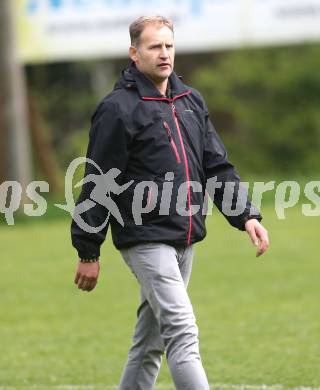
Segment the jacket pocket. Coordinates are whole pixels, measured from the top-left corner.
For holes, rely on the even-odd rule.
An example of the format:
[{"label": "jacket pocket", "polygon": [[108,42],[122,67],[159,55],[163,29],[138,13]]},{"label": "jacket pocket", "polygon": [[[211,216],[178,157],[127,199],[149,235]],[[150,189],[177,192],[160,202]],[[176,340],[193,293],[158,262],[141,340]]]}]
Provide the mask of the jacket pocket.
[{"label": "jacket pocket", "polygon": [[171,130],[167,122],[165,121],[164,120],[163,124],[166,130],[168,138],[170,144],[176,159],[176,161],[179,165],[181,163],[181,159],[176,145],[173,139],[172,135]]}]

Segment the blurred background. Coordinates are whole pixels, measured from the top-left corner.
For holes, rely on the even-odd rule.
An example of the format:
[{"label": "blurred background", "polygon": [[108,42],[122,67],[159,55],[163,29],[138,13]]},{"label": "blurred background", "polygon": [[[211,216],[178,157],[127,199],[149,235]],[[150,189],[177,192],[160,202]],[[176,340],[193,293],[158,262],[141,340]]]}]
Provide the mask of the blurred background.
[{"label": "blurred background", "polygon": [[[306,182],[319,180],[320,114],[320,0],[314,0],[42,0],[1,0],[0,5],[0,184],[17,179],[23,187],[22,202],[31,203],[25,194],[26,185],[35,179],[48,181],[47,212],[39,218],[26,217],[22,212],[16,214],[14,226],[8,226],[2,210],[11,200],[4,186],[0,187],[0,239],[2,280],[0,284],[0,388],[21,388],[31,386],[86,386],[115,388],[130,342],[138,296],[136,284],[113,248],[109,237],[102,251],[109,267],[96,291],[84,296],[74,289],[72,282],[76,256],[69,239],[70,216],[53,205],[64,201],[64,177],[68,166],[74,158],[85,155],[91,116],[98,102],[111,90],[122,69],[128,67],[129,23],[139,16],[149,14],[166,15],[174,20],[176,45],[176,71],[186,83],[200,90],[208,105],[212,120],[244,181],[295,180],[303,187]],[[319,249],[318,245],[319,217],[304,217],[301,212],[302,199],[289,213],[286,220],[278,220],[274,212],[274,192],[262,204],[265,225],[270,231],[272,245],[264,263],[255,263],[253,249],[243,235],[231,230],[217,213],[208,218],[208,233],[213,238],[200,244],[190,291],[199,320],[205,365],[213,388],[242,384],[279,386],[291,388],[320,386],[319,313]],[[160,388],[171,389],[169,375],[165,367],[159,377]],[[119,285],[123,296],[119,301]]]}]

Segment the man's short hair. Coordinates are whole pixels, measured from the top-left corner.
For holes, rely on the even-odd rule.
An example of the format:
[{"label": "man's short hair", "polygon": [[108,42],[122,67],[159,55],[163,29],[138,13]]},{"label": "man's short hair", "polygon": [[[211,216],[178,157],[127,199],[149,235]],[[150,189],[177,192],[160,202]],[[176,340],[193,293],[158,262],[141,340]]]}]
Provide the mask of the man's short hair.
[{"label": "man's short hair", "polygon": [[131,45],[136,47],[139,46],[140,42],[140,37],[145,27],[150,24],[157,24],[161,26],[167,26],[173,33],[174,31],[173,24],[172,20],[162,16],[142,16],[132,22],[129,28],[130,35],[131,41]]}]

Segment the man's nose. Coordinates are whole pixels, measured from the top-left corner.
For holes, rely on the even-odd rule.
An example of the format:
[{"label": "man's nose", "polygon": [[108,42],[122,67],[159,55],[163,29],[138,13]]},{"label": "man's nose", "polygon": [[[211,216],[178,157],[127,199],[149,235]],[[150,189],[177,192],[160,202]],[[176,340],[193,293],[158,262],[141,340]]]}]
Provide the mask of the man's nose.
[{"label": "man's nose", "polygon": [[169,56],[167,48],[165,46],[163,47],[162,48],[160,55],[161,59],[167,59]]}]

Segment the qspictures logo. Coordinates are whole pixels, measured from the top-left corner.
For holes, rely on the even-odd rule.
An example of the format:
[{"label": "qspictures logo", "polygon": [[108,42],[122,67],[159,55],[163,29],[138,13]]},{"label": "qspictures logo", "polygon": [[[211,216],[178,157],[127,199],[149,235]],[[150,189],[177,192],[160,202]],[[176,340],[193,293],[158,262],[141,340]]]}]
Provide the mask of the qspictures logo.
[{"label": "qspictures logo", "polygon": [[[286,219],[286,210],[296,206],[301,207],[301,213],[307,217],[320,217],[320,181],[311,181],[302,186],[296,181],[283,181],[277,184],[275,181],[250,183],[220,182],[214,177],[208,179],[205,186],[196,181],[187,181],[179,184],[177,191],[173,191],[175,177],[174,172],[167,172],[161,182],[157,180],[137,180],[137,178],[125,181],[119,180],[121,173],[119,169],[113,168],[105,172],[92,160],[85,157],[78,157],[71,162],[65,174],[65,202],[53,205],[67,212],[82,230],[91,233],[97,233],[104,229],[112,216],[121,226],[125,225],[124,217],[120,211],[118,201],[123,194],[127,194],[126,198],[129,203],[125,206],[130,209],[135,224],[140,226],[143,222],[143,216],[152,212],[161,215],[169,215],[173,205],[174,209],[179,215],[187,217],[199,213],[203,215],[212,215],[213,204],[208,201],[210,197],[214,203],[217,192],[222,200],[221,211],[227,216],[237,216],[243,213],[248,206],[247,202],[249,189],[251,190],[251,207],[250,214],[255,215],[261,207],[265,195],[269,192],[273,194],[273,204],[276,216],[280,219]],[[7,226],[15,226],[15,214],[21,206],[23,188],[18,181],[6,181],[0,184],[0,213],[4,215]],[[50,189],[48,183],[44,181],[32,181],[26,188],[26,195],[30,202],[23,205],[23,213],[30,218],[41,217],[47,212],[47,200],[40,194],[49,193]],[[102,208],[105,212],[105,220],[98,226],[89,225],[83,215],[96,207]],[[75,172],[83,163],[92,172],[74,185]],[[75,202],[74,189],[80,187],[88,192],[83,201]],[[203,201],[199,204],[193,204],[191,193],[205,194]],[[303,195],[305,201],[300,201]]]}]

